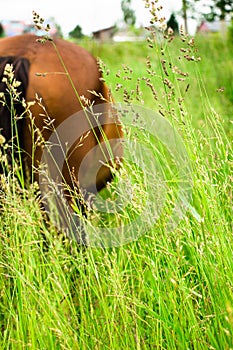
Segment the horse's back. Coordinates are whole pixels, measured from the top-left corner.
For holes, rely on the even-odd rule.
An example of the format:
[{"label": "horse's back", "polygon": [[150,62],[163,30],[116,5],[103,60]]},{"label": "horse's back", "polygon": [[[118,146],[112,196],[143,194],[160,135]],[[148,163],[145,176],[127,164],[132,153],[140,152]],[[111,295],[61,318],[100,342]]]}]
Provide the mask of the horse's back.
[{"label": "horse's back", "polygon": [[[80,102],[80,97],[83,96],[92,103],[98,104],[104,101],[95,95],[98,95],[108,99],[108,90],[100,78],[102,77],[96,60],[89,52],[75,44],[61,39],[54,39],[54,41],[40,42],[39,38],[33,35],[23,35],[10,38],[5,38],[0,40],[0,57],[14,57],[26,59],[28,62],[28,85],[25,97],[27,101],[34,101],[36,93],[42,99],[42,103],[47,113],[45,113],[40,104],[35,104],[31,109],[34,119],[35,125],[42,133],[45,140],[49,139],[51,132],[44,122],[47,114],[54,122],[55,128],[70,116],[82,109]],[[92,130],[86,138],[83,146],[73,150],[69,160],[69,167],[77,173],[82,160],[89,151],[99,143],[103,141],[103,137],[97,141],[96,136],[101,136],[102,132]],[[106,125],[102,127],[107,139],[118,138],[122,133],[121,128],[106,116]],[[28,155],[32,155],[33,141],[30,133],[31,131],[30,120],[28,120],[24,129],[24,149]],[[111,176],[108,168],[98,172],[97,187],[101,188]],[[38,147],[33,155],[34,165],[38,165],[40,161],[42,152],[42,148]],[[66,169],[64,177],[68,183],[73,183],[69,176],[70,169]],[[90,127],[88,120],[82,117],[82,123],[87,123],[87,128]],[[77,134],[79,134],[80,122],[77,121]],[[90,92],[95,90],[96,94]]]},{"label": "horse's back", "polygon": [[[21,35],[15,37],[0,39],[0,56],[8,56],[23,57],[27,58],[30,64],[29,78],[30,82],[27,94],[27,100],[35,100],[35,93],[43,97],[44,102],[49,114],[57,114],[57,123],[61,122],[61,113],[56,110],[61,108],[57,102],[60,101],[63,105],[67,105],[70,114],[81,108],[76,93],[80,96],[84,95],[88,99],[92,100],[93,98],[89,91],[93,90],[102,92],[103,86],[99,80],[100,76],[96,60],[91,54],[81,47],[73,43],[60,39],[54,39],[53,43],[47,40],[45,43],[40,42],[36,36],[32,35]],[[73,84],[73,87],[67,73],[69,74]],[[66,113],[62,115],[64,119],[67,117]],[[49,110],[51,106],[54,110]],[[56,101],[53,105],[52,101]]]}]

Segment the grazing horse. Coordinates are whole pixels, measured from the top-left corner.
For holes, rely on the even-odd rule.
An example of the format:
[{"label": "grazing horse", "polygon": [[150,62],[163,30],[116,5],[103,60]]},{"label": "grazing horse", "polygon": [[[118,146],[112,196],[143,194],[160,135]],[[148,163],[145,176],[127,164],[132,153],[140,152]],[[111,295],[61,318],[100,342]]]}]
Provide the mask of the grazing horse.
[{"label": "grazing horse", "polygon": [[[6,63],[12,63],[16,80],[22,82],[18,88],[20,99],[25,98],[26,102],[35,101],[36,94],[41,99],[41,103],[32,104],[30,108],[35,129],[41,133],[45,141],[49,140],[54,129],[55,130],[71,116],[83,109],[82,101],[89,101],[89,105],[103,105],[100,127],[93,116],[87,119],[85,113],[70,126],[68,125],[65,134],[77,132],[77,138],[70,148],[62,168],[62,180],[72,189],[84,178],[88,190],[94,188],[100,191],[112,177],[111,166],[102,163],[99,168],[94,181],[92,175],[88,181],[88,173],[92,166],[93,155],[86,157],[93,148],[107,140],[122,138],[122,129],[117,117],[112,115],[110,104],[105,104],[109,99],[109,92],[103,80],[96,59],[83,48],[62,39],[55,39],[51,41],[40,42],[36,36],[28,34],[7,38],[0,39],[0,91],[5,93],[6,105],[9,98],[5,83],[1,81]],[[31,119],[26,115],[22,118],[17,118],[17,129],[20,146],[23,151],[23,156],[27,169],[38,168],[43,152],[43,147],[39,145],[35,146],[35,134],[33,140],[32,133]],[[0,109],[0,132],[8,142],[15,135],[12,126],[12,116],[5,104]],[[112,151],[114,159],[121,158],[122,152],[122,145]],[[16,103],[15,108],[18,117],[23,113],[22,104]],[[46,120],[48,115],[53,122],[53,131]],[[82,162],[86,156],[85,166],[81,167]],[[90,119],[94,127],[90,129]],[[35,179],[39,179],[38,173]]]}]

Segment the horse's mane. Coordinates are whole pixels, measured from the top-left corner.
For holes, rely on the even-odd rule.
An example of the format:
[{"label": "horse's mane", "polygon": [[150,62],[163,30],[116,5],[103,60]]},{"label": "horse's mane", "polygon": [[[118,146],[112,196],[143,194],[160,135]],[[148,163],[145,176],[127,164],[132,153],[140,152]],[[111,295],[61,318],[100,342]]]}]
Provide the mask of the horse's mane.
[{"label": "horse's mane", "polygon": [[[16,129],[17,132],[19,143],[20,148],[23,147],[23,133],[22,135],[24,119],[20,117],[24,111],[24,109],[20,101],[26,96],[26,92],[28,85],[28,74],[30,63],[26,58],[20,57],[11,57],[0,57],[0,93],[4,93],[5,99],[4,97],[5,103],[2,103],[3,99],[0,99],[0,134],[4,136],[7,143],[16,136]],[[11,110],[11,98],[9,93],[7,89],[6,83],[2,81],[5,68],[6,64],[10,64],[13,65],[14,76],[17,81],[22,83],[17,87],[17,91],[19,94],[19,101],[14,101],[14,105],[15,115]]]}]

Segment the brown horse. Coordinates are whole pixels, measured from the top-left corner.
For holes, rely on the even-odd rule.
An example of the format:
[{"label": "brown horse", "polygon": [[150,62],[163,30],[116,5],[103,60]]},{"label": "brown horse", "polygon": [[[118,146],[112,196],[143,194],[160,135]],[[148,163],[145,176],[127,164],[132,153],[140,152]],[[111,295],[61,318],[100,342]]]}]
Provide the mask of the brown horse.
[{"label": "brown horse", "polygon": [[[22,82],[18,88],[21,100],[24,96],[27,102],[34,101],[37,93],[42,102],[34,104],[30,109],[32,113],[35,126],[42,135],[45,141],[49,140],[54,131],[70,117],[78,113],[77,118],[67,125],[64,133],[63,145],[67,141],[65,137],[69,138],[69,134],[77,133],[77,140],[73,139],[66,156],[66,160],[61,169],[63,181],[72,189],[81,182],[85,183],[86,190],[91,191],[95,188],[99,191],[112,177],[111,168],[102,161],[108,157],[99,156],[101,151],[94,151],[97,145],[101,145],[105,140],[118,139],[122,137],[122,129],[117,118],[112,115],[109,104],[104,104],[109,98],[109,92],[103,80],[96,59],[84,49],[73,43],[60,39],[43,43],[39,42],[37,37],[33,35],[22,35],[0,40],[0,80],[2,76],[6,63],[12,63],[16,80]],[[40,164],[43,151],[43,147],[39,146],[35,147],[35,142],[31,133],[31,118],[26,116],[17,119],[17,128],[20,142],[27,168],[37,168]],[[12,126],[13,120],[6,106],[2,106],[0,110],[0,132],[8,142],[14,135]],[[89,101],[89,105],[101,105],[100,122],[91,113],[81,112],[83,108],[82,101]],[[112,154],[112,160],[122,156],[122,147],[115,145]],[[94,177],[89,175],[93,167],[92,161],[98,164],[101,160],[102,164]],[[9,99],[5,83],[1,81],[0,91],[5,93],[6,103]],[[19,102],[15,107],[18,117],[22,114],[22,106]],[[47,115],[53,120],[53,127],[46,125]],[[102,152],[107,152],[107,147],[103,147]],[[85,166],[80,166],[85,158]],[[35,178],[39,179],[38,173]],[[80,99],[81,95],[85,98]],[[42,107],[43,104],[46,114]]]}]

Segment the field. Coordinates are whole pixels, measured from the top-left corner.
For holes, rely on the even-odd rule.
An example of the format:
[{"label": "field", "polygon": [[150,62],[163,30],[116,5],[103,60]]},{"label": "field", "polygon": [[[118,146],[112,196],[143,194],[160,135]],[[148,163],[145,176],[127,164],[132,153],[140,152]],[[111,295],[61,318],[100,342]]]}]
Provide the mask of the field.
[{"label": "field", "polygon": [[[161,123],[161,118],[167,121],[168,128],[173,127],[181,138],[188,157],[188,173],[182,181],[178,170],[182,171],[183,163],[173,163],[168,138],[163,145],[146,131],[141,133],[137,123],[132,130],[126,127],[135,143],[147,147],[142,149],[144,163],[141,170],[128,160],[117,178],[127,196],[128,186],[133,189],[132,204],[126,207],[127,217],[99,217],[96,224],[110,232],[119,219],[127,224],[138,221],[134,218],[142,217],[141,221],[129,228],[129,237],[136,238],[116,247],[81,247],[64,239],[53,226],[45,221],[41,213],[35,185],[23,189],[11,175],[1,179],[0,268],[0,349],[149,349],[233,349],[233,295],[232,160],[233,69],[232,58],[232,45],[217,37],[199,37],[193,41],[176,38],[172,41],[168,38],[161,42],[116,43],[97,44],[88,40],[80,43],[100,58],[104,76],[117,102],[133,103],[150,110],[156,122]],[[178,189],[181,182],[184,186],[187,180],[189,188],[185,193],[186,205],[181,203],[182,215],[175,217],[175,224],[170,229],[168,224],[179,198]],[[161,196],[166,198],[158,217],[154,217],[156,203],[162,201]],[[161,184],[157,177],[157,168],[161,170],[164,187],[156,192]]]}]

